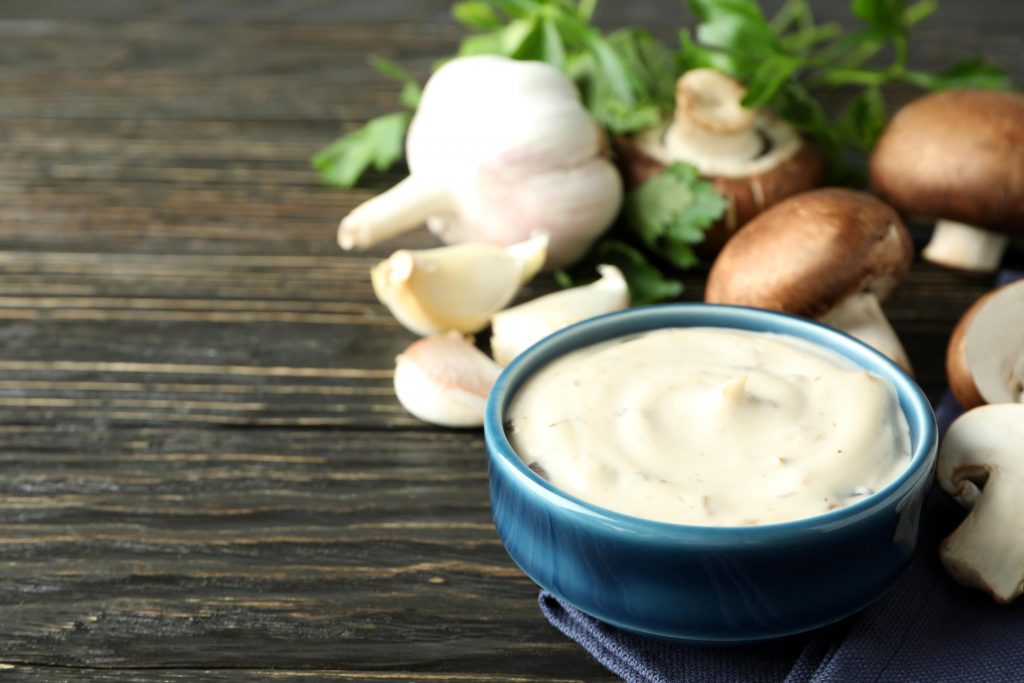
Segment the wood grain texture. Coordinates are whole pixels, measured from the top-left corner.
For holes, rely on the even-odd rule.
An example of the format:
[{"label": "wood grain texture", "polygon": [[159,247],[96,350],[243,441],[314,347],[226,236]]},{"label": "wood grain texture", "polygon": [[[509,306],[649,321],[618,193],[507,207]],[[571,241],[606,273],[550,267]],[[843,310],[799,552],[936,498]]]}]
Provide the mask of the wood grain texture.
[{"label": "wood grain texture", "polygon": [[[372,296],[368,269],[397,245],[392,241],[365,254],[343,255],[335,247],[334,225],[352,206],[395,181],[397,174],[374,174],[364,188],[345,193],[320,186],[306,159],[340,132],[393,107],[396,87],[368,68],[367,52],[392,57],[421,76],[459,40],[445,0],[221,0],[7,0],[0,4],[0,615],[0,679],[34,681],[320,680],[421,681],[599,681],[613,678],[546,624],[535,605],[536,589],[505,556],[489,518],[485,461],[479,432],[431,430],[403,412],[391,393],[393,359],[412,339]],[[932,398],[941,392],[945,339],[959,315],[990,282],[918,265],[887,308]],[[984,53],[1024,80],[1024,7],[988,1],[947,5],[919,35],[912,58],[930,66]],[[601,4],[599,22],[645,24],[668,41],[685,16],[676,0]],[[701,274],[691,273],[684,299],[701,299]],[[844,3],[820,3],[821,15],[841,18]],[[425,247],[434,241],[421,230],[401,243]],[[543,278],[530,286],[523,298],[554,288]],[[913,93],[896,89],[897,102]]]},{"label": "wood grain texture", "polygon": [[392,668],[516,674],[537,681],[569,652],[537,617],[534,587],[508,561],[491,526],[481,439],[476,434],[277,430],[222,430],[149,428],[108,430],[66,426],[0,428],[0,520],[0,604],[5,605],[2,660],[12,663],[44,661],[58,666],[271,668],[286,663],[344,670]]}]

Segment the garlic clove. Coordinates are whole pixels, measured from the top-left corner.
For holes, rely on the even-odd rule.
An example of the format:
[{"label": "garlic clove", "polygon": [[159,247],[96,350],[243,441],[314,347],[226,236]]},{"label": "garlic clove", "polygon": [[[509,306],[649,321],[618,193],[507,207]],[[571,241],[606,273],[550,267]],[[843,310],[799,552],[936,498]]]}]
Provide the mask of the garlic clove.
[{"label": "garlic clove", "polygon": [[492,315],[506,306],[514,297],[522,285],[536,274],[544,263],[548,237],[541,235],[506,248],[477,242],[425,250],[399,250],[371,270],[371,278],[374,291],[378,298],[407,329],[422,336],[453,330],[465,333],[474,333],[486,327]]},{"label": "garlic clove", "polygon": [[553,293],[496,313],[491,319],[492,329],[491,347],[494,358],[500,365],[506,365],[517,355],[544,337],[569,325],[591,317],[624,309],[629,306],[629,293],[626,281],[619,269],[610,265],[602,265],[597,268],[601,278],[590,284]]},{"label": "garlic clove", "polygon": [[489,392],[500,372],[500,367],[458,333],[451,331],[447,334],[429,337],[416,341],[397,357],[394,378],[394,386],[397,397],[404,408],[417,418],[433,424],[450,427],[474,427],[482,425],[485,404]]}]

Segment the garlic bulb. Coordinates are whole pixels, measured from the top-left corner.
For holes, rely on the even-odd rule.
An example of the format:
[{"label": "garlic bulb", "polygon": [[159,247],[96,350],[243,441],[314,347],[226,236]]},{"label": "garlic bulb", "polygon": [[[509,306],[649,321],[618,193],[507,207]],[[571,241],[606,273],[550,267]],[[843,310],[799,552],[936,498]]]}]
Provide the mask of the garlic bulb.
[{"label": "garlic bulb", "polygon": [[553,293],[496,313],[491,320],[492,328],[491,348],[494,359],[501,365],[505,365],[527,348],[544,337],[564,327],[591,317],[624,309],[629,305],[629,293],[626,281],[619,269],[610,265],[602,265],[598,267],[601,278],[590,284]]},{"label": "garlic bulb", "polygon": [[473,427],[482,425],[484,409],[489,391],[500,373],[500,367],[458,333],[451,332],[445,335],[434,336],[416,341],[397,357],[394,378],[394,387],[400,403],[417,418],[438,425],[452,427]]},{"label": "garlic bulb", "polygon": [[548,239],[546,235],[538,235],[526,241],[507,247],[478,243],[470,243],[424,250],[399,250],[373,268],[371,274],[373,289],[378,298],[407,329],[422,336],[454,330],[465,333],[474,333],[486,327],[492,315],[509,304],[522,285],[537,273],[544,261]]},{"label": "garlic bulb", "polygon": [[554,67],[540,62],[518,61],[496,56],[457,57],[440,68],[427,83],[406,140],[406,155],[411,175],[390,190],[358,206],[339,224],[338,241],[343,250],[363,249],[425,223],[446,243],[482,242],[509,246],[538,232],[550,235],[547,268],[559,268],[578,259],[615,218],[622,200],[622,180],[607,156],[605,134],[585,109],[572,82]]}]

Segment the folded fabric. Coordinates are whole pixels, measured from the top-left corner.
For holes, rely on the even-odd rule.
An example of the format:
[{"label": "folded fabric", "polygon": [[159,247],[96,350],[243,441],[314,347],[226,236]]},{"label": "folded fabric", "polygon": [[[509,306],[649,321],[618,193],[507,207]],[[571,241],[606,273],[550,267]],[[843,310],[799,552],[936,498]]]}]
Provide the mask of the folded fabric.
[{"label": "folded fabric", "polygon": [[[865,682],[990,683],[996,681],[1024,681],[1024,601],[1010,606],[998,606],[984,593],[957,585],[943,572],[938,556],[938,543],[961,522],[964,512],[936,487],[926,499],[919,549],[909,568],[883,598],[859,614],[827,628],[782,641],[752,646],[694,646],[631,634],[598,621],[543,591],[540,595],[540,609],[555,627],[578,643],[608,669],[628,682],[659,683],[733,681],[756,683],[802,683]],[[941,433],[961,411],[948,391],[935,409]],[[1024,277],[1024,273],[1002,272],[999,284]]]}]

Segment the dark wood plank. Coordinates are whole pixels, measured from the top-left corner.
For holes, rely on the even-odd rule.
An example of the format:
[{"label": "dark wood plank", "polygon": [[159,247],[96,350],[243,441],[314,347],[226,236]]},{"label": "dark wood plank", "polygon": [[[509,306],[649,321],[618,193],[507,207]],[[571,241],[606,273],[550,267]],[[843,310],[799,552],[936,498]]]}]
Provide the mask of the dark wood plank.
[{"label": "dark wood plank", "polygon": [[282,430],[108,429],[61,427],[0,427],[0,604],[5,605],[0,656],[5,663],[40,662],[63,666],[306,668],[380,669],[499,674],[540,680],[569,658],[590,674],[597,673],[540,619],[533,586],[505,556],[490,521],[483,443],[478,435],[462,433],[419,434]]},{"label": "dark wood plank", "polygon": [[593,671],[588,666],[564,676],[510,674],[503,672],[443,673],[393,669],[386,671],[327,669],[303,669],[299,670],[235,668],[207,669],[92,669],[77,667],[55,667],[10,664],[0,666],[0,675],[11,681],[60,681],[94,683],[127,681],[171,683],[179,681],[298,681],[359,681],[379,683],[439,682],[450,683],[500,682],[505,683],[585,683],[620,680],[602,671]]}]

